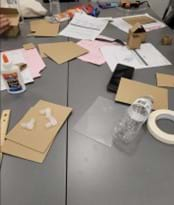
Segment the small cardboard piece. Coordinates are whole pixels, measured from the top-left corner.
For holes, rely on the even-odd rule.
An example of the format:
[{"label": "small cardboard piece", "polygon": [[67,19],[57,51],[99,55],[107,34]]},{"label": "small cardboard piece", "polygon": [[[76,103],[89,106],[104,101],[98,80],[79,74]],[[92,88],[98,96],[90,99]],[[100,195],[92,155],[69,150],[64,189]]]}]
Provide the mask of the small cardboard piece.
[{"label": "small cardboard piece", "polygon": [[88,50],[81,47],[75,43],[70,41],[71,42],[63,42],[52,44],[47,44],[46,46],[42,47],[44,49],[41,51],[58,64],[61,64],[78,57],[82,55],[87,53],[88,51]]},{"label": "small cardboard piece", "polygon": [[136,24],[136,23],[145,24],[156,22],[156,20],[148,16],[142,15],[143,16],[140,15],[138,16],[129,17],[125,17],[122,19],[128,23],[128,24],[132,25],[132,26]]},{"label": "small cardboard piece", "polygon": [[3,35],[7,37],[16,37],[19,33],[20,29],[19,28],[19,24],[20,16],[17,9],[13,8],[0,8],[0,13],[6,15],[10,22],[10,26],[12,27],[5,32],[4,33]]},{"label": "small cardboard piece", "polygon": [[35,45],[32,43],[26,43],[28,44],[23,44],[23,48],[26,50],[29,50],[35,48]]},{"label": "small cardboard piece", "polygon": [[158,73],[156,74],[157,80],[157,86],[162,87],[174,87],[174,75],[171,75],[162,73]]},{"label": "small cardboard piece", "polygon": [[127,44],[128,48],[133,49],[141,48],[140,47],[141,43],[144,43],[146,38],[146,32],[142,25],[138,23],[137,23],[129,30]]},{"label": "small cardboard piece", "polygon": [[11,111],[9,110],[3,110],[1,114],[1,120],[0,135],[0,153],[2,148],[3,147],[5,140],[8,127],[9,124],[10,114]]},{"label": "small cardboard piece", "polygon": [[122,77],[118,88],[117,93],[115,97],[115,101],[131,104],[138,98],[144,96],[152,96],[153,100],[154,100],[153,109],[168,109],[168,90],[163,88],[158,88],[158,87],[143,83],[136,81],[130,80]]},{"label": "small cardboard piece", "polygon": [[51,23],[46,20],[33,20],[35,21],[30,21],[30,30],[32,35],[35,36],[50,37],[54,37],[58,35],[59,27],[60,24],[58,23]]}]

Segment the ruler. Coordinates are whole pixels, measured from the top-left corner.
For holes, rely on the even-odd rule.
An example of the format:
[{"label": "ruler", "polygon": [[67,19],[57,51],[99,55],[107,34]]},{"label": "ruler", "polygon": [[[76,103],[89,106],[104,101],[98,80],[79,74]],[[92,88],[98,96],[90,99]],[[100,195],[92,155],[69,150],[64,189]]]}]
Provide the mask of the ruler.
[{"label": "ruler", "polygon": [[12,112],[8,109],[9,110],[3,110],[1,114],[0,130],[0,163],[1,165],[2,158],[2,154],[1,150],[3,145],[4,144],[7,131],[10,117],[10,112]]}]

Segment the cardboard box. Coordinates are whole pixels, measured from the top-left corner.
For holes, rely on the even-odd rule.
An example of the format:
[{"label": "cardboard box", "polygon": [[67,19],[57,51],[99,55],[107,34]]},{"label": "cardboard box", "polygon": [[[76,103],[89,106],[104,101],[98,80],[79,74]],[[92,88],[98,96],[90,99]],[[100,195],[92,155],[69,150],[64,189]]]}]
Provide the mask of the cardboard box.
[{"label": "cardboard box", "polygon": [[128,48],[133,49],[141,48],[140,47],[141,43],[144,43],[145,42],[147,33],[146,32],[144,28],[141,24],[138,23],[136,24],[129,30],[127,44]]},{"label": "cardboard box", "polygon": [[11,28],[4,33],[4,36],[9,37],[16,37],[19,33],[20,29],[19,28],[19,22],[20,16],[17,9],[13,8],[0,8],[0,13],[6,15],[10,21],[10,24]]}]

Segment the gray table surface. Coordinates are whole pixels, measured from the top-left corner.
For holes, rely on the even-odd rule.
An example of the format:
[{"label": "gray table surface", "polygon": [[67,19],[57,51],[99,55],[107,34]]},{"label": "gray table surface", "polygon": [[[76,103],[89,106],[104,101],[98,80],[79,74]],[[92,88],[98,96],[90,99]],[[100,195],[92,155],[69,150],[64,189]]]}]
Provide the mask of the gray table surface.
[{"label": "gray table surface", "polygon": [[[127,154],[120,151],[114,147],[110,148],[96,142],[78,133],[73,129],[75,125],[83,115],[87,109],[91,106],[98,96],[102,96],[106,98],[114,100],[114,94],[106,92],[106,86],[111,75],[109,67],[105,64],[99,67],[81,61],[77,59],[70,63],[69,74],[69,96],[68,100],[69,104],[75,111],[69,121],[68,150],[68,182],[67,187],[68,205],[145,205],[170,205],[174,204],[174,147],[160,143],[149,134],[145,126],[141,133],[141,140],[133,154]],[[147,41],[152,43],[174,64],[174,46],[160,46],[160,40],[163,34],[168,34],[173,35],[173,32],[167,28],[149,32]],[[154,85],[156,84],[155,73],[160,72],[174,74],[174,67],[172,66],[148,69],[136,70],[133,79]],[[110,24],[103,33],[108,36],[126,40],[126,34]],[[111,16],[115,17],[134,13],[123,10],[109,9],[102,12],[101,16]],[[173,123],[164,121],[160,123],[161,128],[174,134],[174,128]],[[174,110],[174,89],[169,89],[169,108]],[[117,103],[119,110],[117,117],[119,119],[128,106]],[[154,15],[154,12],[147,11]],[[147,12],[142,10],[140,13]]]},{"label": "gray table surface", "polygon": [[[62,205],[66,204],[71,205],[144,205],[173,205],[174,199],[174,150],[173,146],[169,146],[161,143],[152,138],[145,127],[141,132],[142,138],[135,152],[130,155],[124,153],[114,148],[109,148],[79,134],[73,130],[75,124],[95,100],[99,95],[109,99],[114,99],[114,94],[106,92],[106,86],[111,74],[109,67],[105,64],[100,67],[83,62],[77,59],[61,65],[58,65],[48,59],[44,59],[47,67],[43,72],[41,78],[36,80],[33,84],[27,86],[27,92],[17,96],[8,95],[5,91],[1,95],[2,109],[8,108],[12,109],[12,114],[10,122],[10,129],[14,126],[25,112],[40,99],[43,99],[72,107],[74,111],[68,122],[63,127],[50,150],[46,159],[43,164],[39,164],[13,157],[4,155],[1,171],[1,205]],[[148,41],[153,43],[174,65],[174,46],[160,46],[160,40],[162,35],[167,33],[173,35],[172,30],[165,28],[160,30],[154,31],[148,33]],[[24,23],[22,30],[21,36],[15,40],[13,39],[3,40],[1,46],[4,49],[11,49],[21,47],[23,43],[30,42],[38,43],[55,41],[55,39],[39,38],[25,38],[28,31],[28,26]],[[154,85],[155,85],[155,73],[159,71],[161,72],[174,74],[174,70],[173,66],[168,66],[159,68],[136,70],[134,79]],[[112,37],[117,37],[126,40],[126,34],[111,25],[102,33]],[[101,16],[115,16],[126,15],[129,13],[124,10],[109,9],[101,12]],[[165,130],[174,133],[174,128],[172,122],[160,122],[160,126]],[[169,108],[174,110],[174,90],[169,88]],[[117,104],[119,110],[117,118],[119,118],[127,107],[126,105]],[[65,38],[57,37],[58,41],[66,40]],[[71,7],[71,3],[64,6]]]}]

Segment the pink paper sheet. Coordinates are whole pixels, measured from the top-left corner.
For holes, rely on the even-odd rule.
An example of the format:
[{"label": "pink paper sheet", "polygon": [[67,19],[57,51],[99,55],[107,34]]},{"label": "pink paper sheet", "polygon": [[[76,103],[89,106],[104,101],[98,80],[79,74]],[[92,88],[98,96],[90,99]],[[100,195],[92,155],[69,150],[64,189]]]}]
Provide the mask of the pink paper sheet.
[{"label": "pink paper sheet", "polygon": [[112,45],[114,44],[110,43],[94,40],[95,41],[86,40],[82,40],[77,43],[77,44],[82,47],[90,51],[88,52],[90,53],[88,53],[84,55],[79,57],[80,60],[92,63],[97,65],[101,65],[105,63],[106,62],[100,50],[101,47],[108,45]]},{"label": "pink paper sheet", "polygon": [[46,66],[41,57],[36,48],[32,49],[27,50],[23,49],[24,57],[26,60],[31,72],[32,77],[35,78],[40,77],[41,75],[40,73]]}]

